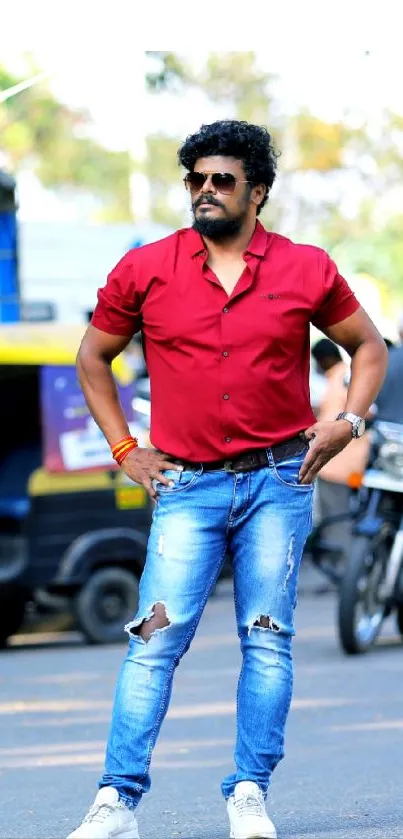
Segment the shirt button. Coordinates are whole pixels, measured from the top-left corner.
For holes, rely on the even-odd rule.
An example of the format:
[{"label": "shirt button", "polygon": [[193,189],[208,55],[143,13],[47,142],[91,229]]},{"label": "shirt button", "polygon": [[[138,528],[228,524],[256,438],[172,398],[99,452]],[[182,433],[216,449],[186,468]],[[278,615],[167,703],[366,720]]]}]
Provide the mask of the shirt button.
[{"label": "shirt button", "polygon": [[223,397],[224,400],[228,400],[229,399],[229,395],[228,394],[224,394]]},{"label": "shirt button", "polygon": [[224,357],[228,357],[229,353],[227,351],[223,351],[222,354]]},{"label": "shirt button", "polygon": [[228,313],[229,310],[228,307],[224,307],[223,309],[223,313]]},{"label": "shirt button", "polygon": [[232,438],[230,437],[226,437],[225,440],[225,442],[230,443],[232,440]]}]

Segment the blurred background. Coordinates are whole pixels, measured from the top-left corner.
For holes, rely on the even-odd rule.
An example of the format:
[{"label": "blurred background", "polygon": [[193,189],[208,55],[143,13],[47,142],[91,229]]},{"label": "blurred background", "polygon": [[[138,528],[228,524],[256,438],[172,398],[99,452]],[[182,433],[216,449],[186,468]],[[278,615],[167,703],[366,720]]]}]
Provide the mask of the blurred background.
[{"label": "blurred background", "polygon": [[[92,796],[95,777],[100,771],[125,623],[135,614],[153,506],[144,490],[114,468],[108,446],[88,412],[74,372],[77,347],[106,275],[128,249],[155,240],[191,221],[176,152],[184,137],[215,118],[241,118],[268,126],[281,153],[277,181],[261,219],[265,225],[294,240],[327,248],[385,338],[403,344],[403,125],[401,24],[396,0],[325,3],[321,0],[257,0],[245,7],[204,0],[202,7],[179,0],[163,5],[120,0],[104,5],[92,0],[5,2],[0,15],[0,644],[0,764],[5,839],[47,839],[69,833]],[[297,619],[295,692],[289,722],[289,752],[285,775],[281,768],[269,803],[283,836],[311,839],[394,839],[402,835],[401,756],[401,642],[403,638],[403,406],[385,419],[401,425],[389,439],[368,431],[369,469],[348,459],[344,472],[317,478],[314,529],[302,562]],[[154,796],[142,806],[141,827],[151,839],[162,836],[221,837],[220,777],[232,767],[239,652],[234,622],[231,565],[226,562],[191,651],[179,670],[172,705],[154,761]],[[349,368],[314,329],[310,395],[316,416],[344,408]],[[139,344],[134,341],[115,369],[125,413],[143,444],[148,442],[150,388]],[[371,510],[373,528],[351,541],[353,524]],[[393,398],[401,393],[402,365],[390,389]],[[390,355],[403,365],[403,348]],[[169,45],[172,51],[145,49]]]},{"label": "blurred background", "polygon": [[[52,317],[63,322],[84,322],[108,271],[128,248],[160,237],[189,222],[187,202],[175,153],[183,138],[203,123],[219,117],[235,117],[268,125],[281,152],[278,179],[262,221],[292,239],[314,243],[328,249],[385,336],[397,338],[397,313],[403,306],[403,119],[400,46],[393,41],[393,20],[389,19],[387,28],[359,14],[359,3],[346,19],[342,11],[318,31],[293,3],[277,9],[273,28],[266,8],[267,39],[256,51],[213,51],[199,49],[204,24],[190,24],[177,52],[140,51],[139,22],[129,4],[118,2],[114,18],[94,15],[95,5],[72,6],[50,36],[43,22],[49,23],[49,3],[40,3],[22,13],[18,4],[7,12],[0,56],[0,171],[16,178],[18,211],[18,270],[24,318]],[[218,42],[213,18],[211,44]],[[226,36],[227,29],[218,18],[216,24]],[[291,6],[294,26],[289,32]]]}]

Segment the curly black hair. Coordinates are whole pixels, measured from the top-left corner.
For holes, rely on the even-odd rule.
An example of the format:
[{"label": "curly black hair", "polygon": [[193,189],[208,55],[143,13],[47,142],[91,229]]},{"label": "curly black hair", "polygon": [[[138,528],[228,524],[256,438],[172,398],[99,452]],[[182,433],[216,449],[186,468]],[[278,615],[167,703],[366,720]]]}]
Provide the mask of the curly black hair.
[{"label": "curly black hair", "polygon": [[254,185],[263,184],[267,187],[265,196],[257,210],[258,215],[267,201],[269,192],[274,182],[276,175],[278,153],[273,144],[272,138],[266,128],[243,121],[225,119],[209,124],[203,124],[197,133],[188,136],[178,152],[178,161],[189,171],[193,171],[196,161],[201,157],[217,155],[230,156],[242,162],[247,180]]}]

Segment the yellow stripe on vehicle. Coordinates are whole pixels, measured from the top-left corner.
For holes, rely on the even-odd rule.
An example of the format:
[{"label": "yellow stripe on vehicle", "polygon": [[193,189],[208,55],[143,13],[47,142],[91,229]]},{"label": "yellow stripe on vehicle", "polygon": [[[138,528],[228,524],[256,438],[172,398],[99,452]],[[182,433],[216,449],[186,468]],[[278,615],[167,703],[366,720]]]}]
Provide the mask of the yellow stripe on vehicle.
[{"label": "yellow stripe on vehicle", "polygon": [[147,506],[148,496],[146,490],[141,486],[127,486],[123,487],[118,487],[115,491],[115,495],[116,507],[119,509],[127,509],[142,508]]},{"label": "yellow stripe on vehicle", "polygon": [[50,473],[43,469],[38,469],[33,472],[28,483],[28,493],[31,497],[57,494],[103,490],[113,489],[115,485],[115,480],[108,471],[90,472]]}]

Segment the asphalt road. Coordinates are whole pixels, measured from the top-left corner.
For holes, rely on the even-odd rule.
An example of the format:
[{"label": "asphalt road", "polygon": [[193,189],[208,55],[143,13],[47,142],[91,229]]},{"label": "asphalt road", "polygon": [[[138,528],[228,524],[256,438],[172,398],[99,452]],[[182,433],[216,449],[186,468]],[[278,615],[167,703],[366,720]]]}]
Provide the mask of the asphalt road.
[{"label": "asphalt road", "polygon": [[[403,667],[403,651],[390,624],[378,648],[366,657],[346,658],[339,649],[334,626],[335,596],[314,593],[309,577],[303,575],[297,618],[298,635],[295,644],[296,673],[294,699],[288,725],[287,756],[275,773],[267,806],[282,839],[400,839],[403,835]],[[89,648],[77,635],[23,637],[13,639],[13,647],[0,654],[0,731],[1,839],[51,839],[64,836],[78,823],[93,798],[102,765],[115,679],[124,653],[124,646]],[[235,719],[234,698],[240,658],[234,627],[233,605],[227,583],[209,603],[192,648],[177,671],[173,700],[153,760],[153,787],[137,811],[142,838],[221,839],[228,836],[226,813],[219,791],[220,778],[231,769]]]}]

